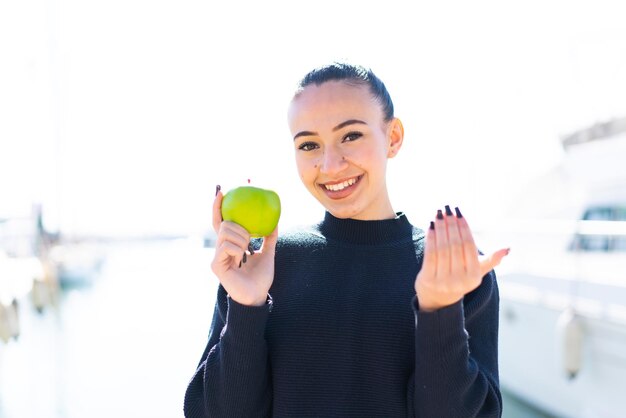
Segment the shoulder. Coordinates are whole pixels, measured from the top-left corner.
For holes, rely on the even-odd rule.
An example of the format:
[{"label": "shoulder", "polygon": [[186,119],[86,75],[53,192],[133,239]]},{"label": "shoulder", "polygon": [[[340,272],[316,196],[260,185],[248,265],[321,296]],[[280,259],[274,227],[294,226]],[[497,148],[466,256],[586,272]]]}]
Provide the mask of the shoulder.
[{"label": "shoulder", "polygon": [[412,242],[415,252],[417,258],[420,265],[423,260],[424,249],[425,245],[425,232],[423,229],[413,226],[412,227]]},{"label": "shoulder", "polygon": [[292,226],[280,232],[278,239],[277,246],[277,250],[287,250],[290,248],[296,248],[317,247],[326,245],[327,241],[325,237],[321,234],[316,226]]}]

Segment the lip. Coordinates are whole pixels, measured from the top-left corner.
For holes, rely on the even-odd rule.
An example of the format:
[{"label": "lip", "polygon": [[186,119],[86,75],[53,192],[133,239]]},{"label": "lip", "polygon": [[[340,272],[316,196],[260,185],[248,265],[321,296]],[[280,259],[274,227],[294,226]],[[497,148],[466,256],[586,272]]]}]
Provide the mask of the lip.
[{"label": "lip", "polygon": [[[363,175],[358,175],[360,176],[355,176],[346,178],[339,181],[328,182],[324,183],[319,183],[318,185],[325,195],[331,199],[335,200],[342,199],[352,194],[356,189],[362,179]],[[340,184],[350,179],[356,179],[355,183],[341,190],[337,191],[328,190],[325,186],[327,185]]]}]

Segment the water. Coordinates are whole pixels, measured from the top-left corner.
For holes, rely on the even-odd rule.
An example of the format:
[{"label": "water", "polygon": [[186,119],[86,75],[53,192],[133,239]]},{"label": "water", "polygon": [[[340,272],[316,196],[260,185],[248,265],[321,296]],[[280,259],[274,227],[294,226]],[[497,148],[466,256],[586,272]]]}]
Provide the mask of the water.
[{"label": "water", "polygon": [[[184,391],[203,349],[202,343],[207,338],[212,312],[216,283],[210,271],[211,250],[202,248],[200,243],[188,241],[120,245],[107,248],[107,260],[100,275],[91,286],[64,291],[56,309],[48,309],[41,314],[35,312],[29,300],[23,300],[20,306],[21,335],[18,341],[0,345],[0,418],[101,418],[114,416],[127,417],[165,418],[182,417]],[[549,418],[505,392],[505,418]]]}]

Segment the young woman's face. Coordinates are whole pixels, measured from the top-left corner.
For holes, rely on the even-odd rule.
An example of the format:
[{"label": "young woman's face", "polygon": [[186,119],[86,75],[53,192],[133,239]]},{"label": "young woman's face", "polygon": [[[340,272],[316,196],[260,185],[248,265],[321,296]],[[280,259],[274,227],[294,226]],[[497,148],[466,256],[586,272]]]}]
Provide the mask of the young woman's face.
[{"label": "young woman's face", "polygon": [[289,128],[293,137],[297,168],[302,182],[313,196],[332,214],[339,218],[351,218],[365,220],[393,218],[395,214],[390,202],[386,186],[386,169],[387,159],[394,156],[400,148],[403,137],[402,125],[397,118],[385,123],[381,106],[372,96],[367,86],[357,86],[338,81],[329,81],[318,86],[310,85],[294,98],[290,105],[288,115]]}]

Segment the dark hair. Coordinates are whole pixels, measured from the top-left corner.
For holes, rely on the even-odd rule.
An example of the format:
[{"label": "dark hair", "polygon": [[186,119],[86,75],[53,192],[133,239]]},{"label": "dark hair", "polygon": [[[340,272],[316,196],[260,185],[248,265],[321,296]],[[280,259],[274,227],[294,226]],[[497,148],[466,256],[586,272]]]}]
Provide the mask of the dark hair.
[{"label": "dark hair", "polygon": [[392,100],[383,82],[375,75],[371,69],[359,65],[337,62],[332,63],[312,70],[302,78],[297,87],[296,96],[306,87],[313,84],[318,86],[328,81],[342,81],[357,86],[365,85],[369,87],[370,92],[375,100],[380,103],[383,111],[384,119],[387,122],[394,118],[394,108]]}]

